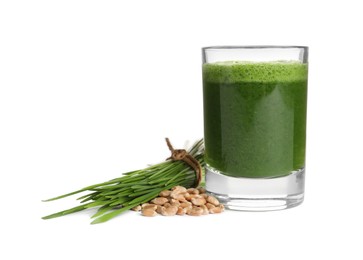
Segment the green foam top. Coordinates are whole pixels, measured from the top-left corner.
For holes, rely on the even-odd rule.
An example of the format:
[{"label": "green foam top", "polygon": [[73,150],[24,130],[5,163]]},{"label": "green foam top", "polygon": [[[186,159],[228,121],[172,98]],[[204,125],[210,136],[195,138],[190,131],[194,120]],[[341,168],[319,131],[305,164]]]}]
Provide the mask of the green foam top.
[{"label": "green foam top", "polygon": [[203,64],[203,77],[205,81],[212,82],[221,82],[225,83],[242,82],[280,82],[303,81],[307,80],[308,67],[307,64],[295,61],[284,61],[262,62],[232,61],[225,61],[221,62],[209,63]]}]

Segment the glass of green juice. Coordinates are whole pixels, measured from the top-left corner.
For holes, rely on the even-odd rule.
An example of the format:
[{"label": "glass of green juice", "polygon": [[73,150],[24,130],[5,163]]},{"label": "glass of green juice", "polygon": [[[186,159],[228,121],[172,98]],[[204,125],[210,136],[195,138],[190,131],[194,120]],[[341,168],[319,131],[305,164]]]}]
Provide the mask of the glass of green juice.
[{"label": "glass of green juice", "polygon": [[251,211],[263,211],[276,210],[294,207],[302,203],[304,195],[306,126],[308,63],[308,47],[304,46],[217,46],[202,48],[203,60],[204,135],[205,147],[206,175],[206,190],[216,196],[228,209]]}]

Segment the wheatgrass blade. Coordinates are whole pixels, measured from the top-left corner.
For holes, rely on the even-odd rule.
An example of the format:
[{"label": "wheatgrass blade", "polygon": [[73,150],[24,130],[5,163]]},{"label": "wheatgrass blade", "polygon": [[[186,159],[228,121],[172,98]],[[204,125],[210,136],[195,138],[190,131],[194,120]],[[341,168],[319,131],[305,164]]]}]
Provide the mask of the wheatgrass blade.
[{"label": "wheatgrass blade", "polygon": [[42,217],[42,219],[49,219],[58,217],[73,213],[84,210],[88,204],[83,204],[85,205],[82,205],[72,208],[62,211],[46,216]]},{"label": "wheatgrass blade", "polygon": [[120,209],[115,210],[109,213],[107,213],[97,218],[90,223],[92,224],[96,224],[105,222],[115,217],[128,210],[132,208],[137,205],[129,205],[131,206],[127,206]]}]

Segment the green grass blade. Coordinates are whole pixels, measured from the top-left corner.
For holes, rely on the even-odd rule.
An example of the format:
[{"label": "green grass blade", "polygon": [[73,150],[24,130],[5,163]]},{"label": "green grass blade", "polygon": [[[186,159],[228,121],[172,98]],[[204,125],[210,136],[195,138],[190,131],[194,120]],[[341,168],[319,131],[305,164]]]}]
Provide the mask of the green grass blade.
[{"label": "green grass blade", "polygon": [[132,208],[138,204],[133,204],[128,206],[123,207],[120,209],[115,210],[109,213],[107,213],[97,218],[90,223],[92,224],[97,224],[105,222],[111,219],[128,210]]},{"label": "green grass blade", "polygon": [[160,189],[163,187],[159,187],[157,188],[152,188],[148,190],[144,190],[136,191],[128,195],[128,197],[132,198],[133,197],[139,197],[141,195],[148,194],[154,191],[156,190],[154,189]]},{"label": "green grass blade", "polygon": [[135,182],[136,183],[140,182],[140,181],[145,179],[147,177],[146,175],[147,173],[145,172],[143,172],[138,175],[133,176],[125,180],[124,180],[121,182],[119,182],[123,184],[127,183],[131,183]]},{"label": "green grass blade", "polygon": [[132,200],[125,205],[131,205],[136,204],[136,205],[144,203],[156,197],[163,189],[158,189],[157,191],[149,193],[146,194],[138,197]]},{"label": "green grass blade", "polygon": [[89,203],[84,207],[86,208],[90,208],[94,207],[107,205],[111,202],[112,202],[111,200],[107,201],[108,200],[104,201],[96,201]]},{"label": "green grass blade", "polygon": [[100,216],[113,209],[114,208],[108,205],[103,205],[105,206],[100,207],[95,214],[91,216],[91,218],[95,218]]},{"label": "green grass blade", "polygon": [[165,165],[165,166],[166,167],[161,170],[155,172],[155,173],[148,177],[148,180],[155,180],[153,179],[158,178],[162,176],[172,169],[174,167],[175,167],[174,163],[170,161],[167,162],[171,163],[169,165]]},{"label": "green grass blade", "polygon": [[56,200],[70,196],[81,192],[85,191],[87,190],[82,189],[80,190],[79,190],[72,192],[62,195],[52,198],[44,200],[41,201],[46,202],[47,202]]},{"label": "green grass blade", "polygon": [[88,197],[96,196],[95,195],[99,192],[92,192],[94,193],[89,193],[78,198],[76,199],[78,200],[82,200]]},{"label": "green grass blade", "polygon": [[62,211],[46,216],[42,217],[42,219],[49,219],[58,217],[73,213],[84,210],[89,203],[87,204],[82,205],[72,208]]},{"label": "green grass blade", "polygon": [[79,190],[74,191],[69,193],[52,198],[44,200],[41,201],[45,202],[52,201],[67,197],[75,194],[80,193],[84,191],[91,190],[94,188],[101,187],[111,184],[117,183],[118,182],[120,178],[118,178],[116,179],[102,183],[97,184],[89,186],[86,187]]},{"label": "green grass blade", "polygon": [[123,205],[128,202],[132,200],[132,198],[128,197],[123,197],[123,198],[116,200],[109,204],[109,206],[115,207],[116,206]]}]

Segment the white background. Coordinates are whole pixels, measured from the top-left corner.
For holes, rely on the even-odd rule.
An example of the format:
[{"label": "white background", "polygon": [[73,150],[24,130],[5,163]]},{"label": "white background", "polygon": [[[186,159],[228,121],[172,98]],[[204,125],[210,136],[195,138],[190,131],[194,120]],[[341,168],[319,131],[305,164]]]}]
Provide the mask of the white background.
[{"label": "white background", "polygon": [[[1,197],[0,232],[1,241],[0,259],[168,259],[205,259],[213,257],[235,259],[362,259],[363,206],[362,137],[362,71],[363,49],[362,32],[363,16],[359,1],[230,1],[163,1],[159,0],[119,1],[14,1],[0,1],[0,193]],[[105,224],[90,225],[90,211],[48,221],[40,220],[42,216],[77,205],[73,198],[43,204],[41,200],[118,176],[123,172],[158,162],[169,156],[163,137],[169,136],[176,147],[182,147],[187,139],[193,141],[203,136],[201,70],[201,47],[211,45],[247,45],[251,44],[309,45],[310,52],[306,198],[302,205],[290,210],[265,213],[227,212],[223,214],[198,217],[166,217],[144,218],[134,212],[128,212]]]}]

